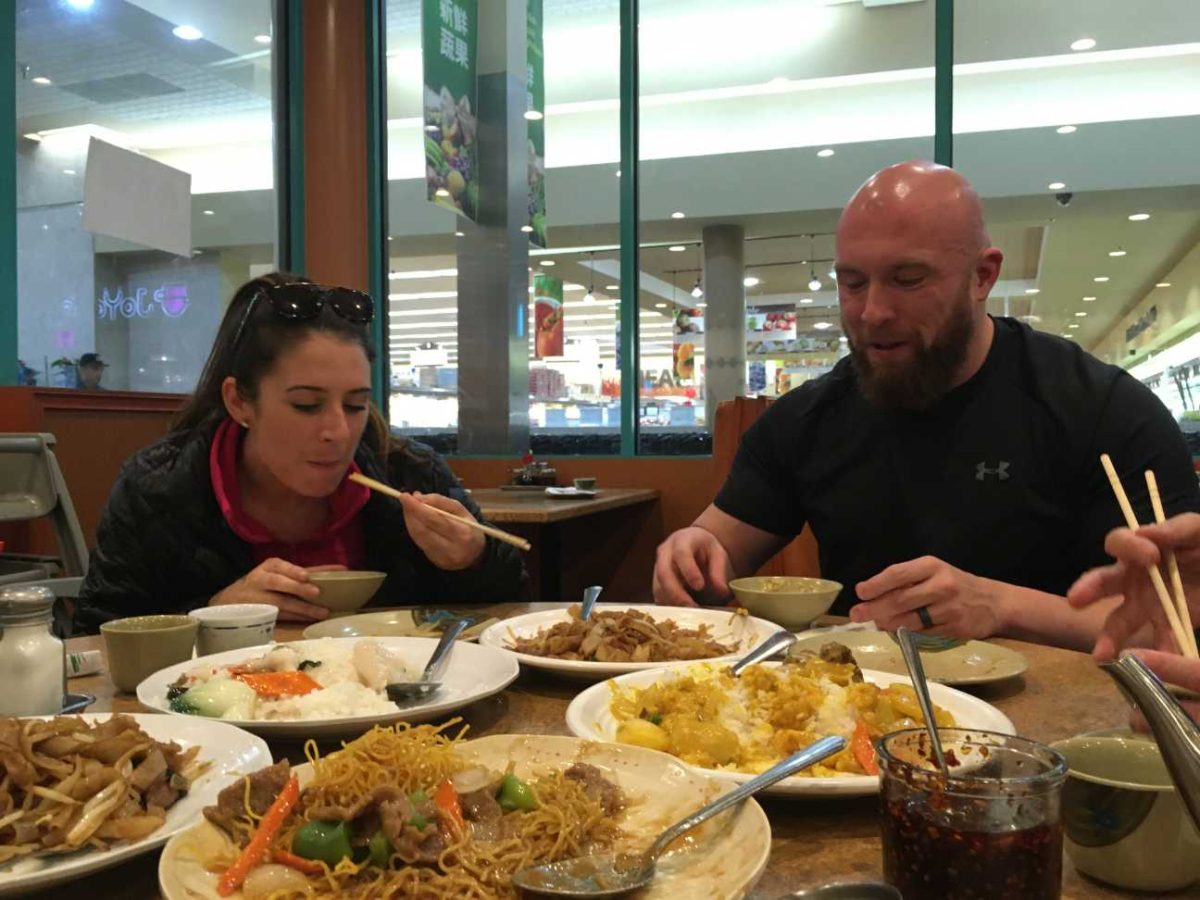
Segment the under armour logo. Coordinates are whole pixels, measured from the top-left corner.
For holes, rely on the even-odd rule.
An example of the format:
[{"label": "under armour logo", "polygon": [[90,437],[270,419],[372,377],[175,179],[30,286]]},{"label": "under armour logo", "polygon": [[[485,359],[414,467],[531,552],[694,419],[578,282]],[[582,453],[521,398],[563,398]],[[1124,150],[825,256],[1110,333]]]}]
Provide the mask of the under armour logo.
[{"label": "under armour logo", "polygon": [[1000,481],[1006,480],[1010,477],[1008,471],[1010,465],[1009,461],[1000,461],[995,469],[988,468],[985,461],[980,461],[976,467],[976,479],[979,481],[984,481],[988,475],[995,475]]}]

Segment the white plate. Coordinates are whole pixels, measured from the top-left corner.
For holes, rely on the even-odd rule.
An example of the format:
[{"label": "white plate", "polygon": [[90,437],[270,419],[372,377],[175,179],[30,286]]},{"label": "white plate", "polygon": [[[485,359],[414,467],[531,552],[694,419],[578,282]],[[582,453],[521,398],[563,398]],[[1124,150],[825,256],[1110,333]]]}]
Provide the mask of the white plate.
[{"label": "white plate", "polygon": [[[727,789],[728,785],[699,773],[666,754],[627,745],[597,743],[564,736],[496,735],[462,743],[459,754],[499,772],[512,764],[517,775],[523,777],[566,767],[579,760],[596,766],[617,783],[632,802],[620,824],[633,837],[632,845],[644,848],[665,826],[684,817]],[[650,888],[635,895],[638,900],[664,900],[684,897],[695,900],[735,900],[745,896],[764,870],[770,850],[770,826],[760,806],[752,799],[702,827],[658,862],[656,879]],[[219,900],[214,891],[215,876],[205,871],[200,861],[205,852],[221,847],[224,840],[213,826],[205,820],[169,841],[159,863],[159,882],[165,900]],[[312,768],[306,764],[295,768],[303,784]],[[238,891],[229,900],[242,898]]]},{"label": "white plate", "polygon": [[[164,825],[143,839],[118,845],[103,851],[86,849],[64,856],[27,857],[0,868],[0,896],[10,896],[77,879],[88,873],[103,869],[160,846],[175,834],[191,826],[200,816],[204,807],[214,804],[220,791],[243,774],[257,770],[272,763],[271,753],[263,740],[227,724],[209,719],[169,717],[151,714],[130,714],[143,730],[154,739],[164,742],[173,741],[185,749],[198,745],[202,748],[198,759],[212,763],[192,786],[189,792],[168,809]],[[88,723],[108,720],[111,713],[81,715]]]},{"label": "white plate", "polygon": [[544,492],[548,497],[566,499],[584,499],[597,497],[598,491],[595,489],[583,489],[572,487],[547,487]]},{"label": "white plate", "polygon": [[[663,662],[615,663],[565,660],[520,653],[510,650],[512,637],[533,637],[540,631],[571,618],[564,608],[530,613],[503,620],[489,627],[479,637],[479,645],[504,649],[529,667],[554,672],[568,678],[579,680],[600,680],[624,674],[662,668]],[[597,612],[632,610],[646,613],[657,621],[672,620],[680,627],[693,629],[703,624],[708,625],[710,635],[715,641],[735,646],[732,654],[702,661],[735,660],[781,628],[777,625],[755,617],[737,615],[729,608],[674,607],[651,605],[600,604],[596,607]]]},{"label": "white plate", "polygon": [[[354,737],[374,727],[399,721],[423,722],[497,693],[516,678],[520,669],[509,653],[458,641],[440,680],[443,686],[424,702],[396,708],[394,712],[365,716],[341,716],[316,719],[222,720],[258,734],[273,738],[309,738]],[[137,688],[138,699],[146,707],[163,712],[171,712],[167,698],[167,688],[182,675],[201,665],[229,665],[262,655],[270,646],[256,646],[195,659],[163,669],[144,680]],[[422,671],[437,642],[434,638],[382,637],[368,639],[379,643],[405,661],[411,670]],[[326,638],[349,648],[363,638]],[[302,652],[312,641],[296,641],[287,644]]]},{"label": "white plate", "polygon": [[[628,689],[648,687],[675,670],[686,669],[689,664],[683,663],[661,668],[656,671],[633,673],[591,687],[580,693],[569,705],[566,716],[567,727],[575,735],[593,740],[614,741],[618,724],[609,707],[615,685]],[[958,727],[1015,734],[1013,723],[999,710],[978,698],[940,684],[930,684],[930,694],[933,702],[953,715]],[[786,778],[765,792],[804,797],[865,796],[878,792],[878,776],[847,775],[838,777],[818,778],[795,776]],[[897,683],[912,684],[908,678],[884,672],[862,670],[865,680],[883,687]],[[739,783],[749,781],[754,775],[688,766],[708,775]]]}]

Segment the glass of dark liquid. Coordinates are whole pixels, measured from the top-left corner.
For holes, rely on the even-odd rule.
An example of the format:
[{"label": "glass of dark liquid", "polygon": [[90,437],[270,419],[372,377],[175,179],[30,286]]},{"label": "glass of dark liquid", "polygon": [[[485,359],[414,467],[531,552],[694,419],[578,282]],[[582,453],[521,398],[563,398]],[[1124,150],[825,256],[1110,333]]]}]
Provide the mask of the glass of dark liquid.
[{"label": "glass of dark liquid", "polygon": [[883,867],[886,881],[899,889],[905,900],[1058,900],[1061,891],[1062,863],[1061,791],[1068,771],[1065,759],[1051,748],[1019,737],[978,730],[939,728],[950,776],[944,776],[938,767],[925,729],[898,731],[883,737],[878,745],[881,780]]}]

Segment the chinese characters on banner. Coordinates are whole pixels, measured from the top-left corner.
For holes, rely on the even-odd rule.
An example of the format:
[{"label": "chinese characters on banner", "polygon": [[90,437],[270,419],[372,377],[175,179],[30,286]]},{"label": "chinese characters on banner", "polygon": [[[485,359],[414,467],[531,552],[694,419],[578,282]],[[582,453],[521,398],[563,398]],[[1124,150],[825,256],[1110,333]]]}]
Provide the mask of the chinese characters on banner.
[{"label": "chinese characters on banner", "polygon": [[539,273],[534,280],[534,328],[535,346],[534,358],[539,359],[563,355],[564,341],[563,314],[563,283],[561,279]]},{"label": "chinese characters on banner", "polygon": [[526,68],[527,90],[526,101],[528,173],[528,221],[531,243],[542,248],[547,248],[545,181],[545,99],[543,33],[543,0],[527,0],[527,64]]},{"label": "chinese characters on banner", "polygon": [[477,103],[476,68],[478,0],[422,0],[422,24],[424,72],[424,134],[427,198],[438,205],[476,220],[479,207],[476,141]]},{"label": "chinese characters on banner", "polygon": [[702,340],[704,329],[703,309],[679,307],[675,309],[673,333],[673,376],[680,385],[691,384],[695,377],[695,355],[697,342]]}]

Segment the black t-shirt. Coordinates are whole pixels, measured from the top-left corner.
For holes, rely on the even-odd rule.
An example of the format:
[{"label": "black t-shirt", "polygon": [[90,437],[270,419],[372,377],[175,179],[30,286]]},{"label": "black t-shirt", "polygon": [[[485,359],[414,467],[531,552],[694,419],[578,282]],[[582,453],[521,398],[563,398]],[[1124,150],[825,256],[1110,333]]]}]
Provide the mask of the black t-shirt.
[{"label": "black t-shirt", "polygon": [[850,358],[842,359],[831,372],[794,390],[773,404],[746,432],[728,478],[715,500],[716,507],[744,522],[777,535],[794,536],[808,521],[818,541],[822,574],[845,585],[831,612],[844,614],[856,600],[854,585],[896,563],[930,554],[973,574],[1061,595],[1085,569],[1110,561],[1102,549],[1106,532],[1124,523],[1098,458],[1104,452],[1111,456],[1141,523],[1153,521],[1143,472],[1154,470],[1167,516],[1200,509],[1200,492],[1183,436],[1168,412],[1147,388],[1122,370],[1100,362],[1071,342],[1035,331],[1009,318],[995,318],[995,337],[985,363],[972,379],[949,393],[933,410],[922,413],[881,411],[862,397]]}]

